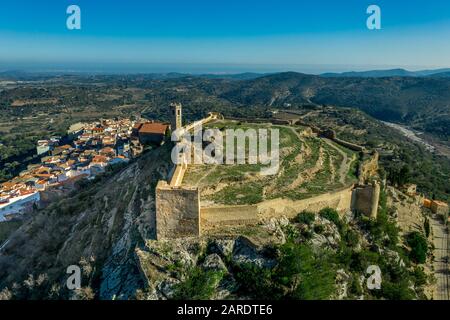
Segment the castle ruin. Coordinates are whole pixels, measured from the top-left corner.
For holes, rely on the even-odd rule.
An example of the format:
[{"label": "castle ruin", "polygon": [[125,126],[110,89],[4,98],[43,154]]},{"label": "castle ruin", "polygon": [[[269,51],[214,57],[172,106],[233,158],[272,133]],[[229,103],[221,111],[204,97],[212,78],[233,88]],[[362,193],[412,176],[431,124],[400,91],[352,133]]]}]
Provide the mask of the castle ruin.
[{"label": "castle ruin", "polygon": [[[201,207],[200,191],[198,187],[182,185],[183,179],[188,167],[187,162],[182,161],[174,166],[169,175],[168,181],[159,181],[156,190],[156,235],[158,240],[165,239],[199,236],[206,230],[210,230],[221,226],[248,225],[256,224],[265,219],[284,216],[292,219],[300,212],[304,210],[315,212],[327,207],[335,209],[342,214],[351,210],[365,214],[371,218],[376,220],[380,193],[380,183],[371,180],[376,176],[378,168],[378,153],[368,154],[363,147],[337,139],[334,132],[330,132],[336,143],[347,146],[364,154],[364,159],[358,170],[359,183],[335,192],[318,195],[307,199],[295,201],[283,198],[264,201],[254,205],[240,205]],[[182,126],[182,104],[171,104],[172,112],[172,130],[193,130],[197,127],[217,119],[224,119],[220,113],[211,113],[205,118],[188,125]],[[183,143],[181,140],[175,143]]]}]

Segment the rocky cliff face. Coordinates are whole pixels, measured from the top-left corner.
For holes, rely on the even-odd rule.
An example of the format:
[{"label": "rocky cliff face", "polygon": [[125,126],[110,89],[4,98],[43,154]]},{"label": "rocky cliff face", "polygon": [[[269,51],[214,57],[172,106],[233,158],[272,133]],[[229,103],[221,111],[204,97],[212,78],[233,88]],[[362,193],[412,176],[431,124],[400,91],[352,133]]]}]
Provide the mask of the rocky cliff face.
[{"label": "rocky cliff face", "polygon": [[[169,173],[170,146],[166,145],[148,153],[124,168],[83,186],[74,194],[34,214],[11,238],[0,254],[0,299],[163,299],[186,298],[209,299],[285,298],[304,299],[342,299],[371,298],[410,299],[421,297],[422,286],[412,265],[402,258],[404,251],[394,240],[398,238],[391,222],[393,218],[385,205],[379,207],[386,218],[371,221],[348,212],[343,216],[328,208],[319,214],[303,213],[290,220],[284,217],[273,218],[250,227],[232,228],[200,237],[166,241],[155,241],[155,184]],[[386,276],[386,290],[374,293],[363,287],[367,276],[365,272],[368,263],[381,265]],[[78,265],[82,271],[82,289],[73,291],[66,288],[67,266]],[[298,286],[297,278],[305,279],[305,287]]]},{"label": "rocky cliff face", "polygon": [[142,287],[142,282],[135,259],[135,248],[144,243],[144,239],[152,239],[155,235],[155,211],[154,198],[156,182],[167,174],[169,167],[170,146],[164,146],[145,155],[124,169],[83,187],[69,198],[60,201],[36,213],[11,237],[10,241],[0,254],[0,290],[5,289],[8,295],[17,298],[39,299],[44,298],[84,298],[82,294],[68,290],[65,285],[67,277],[66,270],[69,265],[79,265],[83,272],[82,284],[86,298],[95,297],[105,299],[127,299],[133,296],[137,288]]}]

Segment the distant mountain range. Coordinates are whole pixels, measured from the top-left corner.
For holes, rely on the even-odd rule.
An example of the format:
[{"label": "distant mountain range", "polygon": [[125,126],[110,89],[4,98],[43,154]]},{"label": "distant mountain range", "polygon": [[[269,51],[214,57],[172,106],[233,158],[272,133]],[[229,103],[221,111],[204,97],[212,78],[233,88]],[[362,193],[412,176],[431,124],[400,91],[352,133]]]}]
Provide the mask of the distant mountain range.
[{"label": "distant mountain range", "polygon": [[[35,81],[40,80],[44,80],[56,77],[65,76],[85,77],[88,76],[104,76],[109,74],[105,72],[96,72],[92,73],[72,71],[52,71],[30,72],[19,70],[8,70],[0,72],[0,80],[11,80],[20,81],[33,80]],[[218,79],[241,80],[249,80],[268,75],[264,73],[254,73],[250,72],[233,74],[227,73],[190,74],[188,73],[168,72],[170,73],[156,73],[128,74],[124,76],[133,76],[140,75],[147,79],[156,80],[179,79],[177,78],[194,77],[208,79]],[[112,76],[116,76],[119,74],[112,74]]]},{"label": "distant mountain range", "polygon": [[334,73],[325,73],[320,76],[327,77],[364,77],[369,78],[392,77],[450,77],[450,68],[445,68],[443,69],[414,71],[410,71],[403,69],[376,70],[374,70],[357,72],[353,71],[352,72]]},{"label": "distant mountain range", "polygon": [[[371,78],[394,77],[424,77],[445,78],[450,77],[450,68],[430,70],[410,71],[399,68],[397,69],[380,70],[358,71],[354,71],[338,73],[324,73],[320,75],[321,77],[332,78]],[[213,73],[197,74],[173,72],[167,73],[142,73],[141,75],[147,79],[163,80],[166,79],[174,79],[188,77],[196,77],[206,79],[218,79],[241,80],[250,80],[277,73],[256,73],[252,72],[240,73]],[[7,70],[0,73],[0,79],[11,80],[43,80],[58,76],[67,76],[108,75],[108,72],[93,72],[95,73],[72,71],[52,71],[30,72],[19,70]],[[131,73],[127,75],[133,76],[138,74]],[[116,72],[110,75],[117,75]]]},{"label": "distant mountain range", "polygon": [[450,78],[450,71],[446,72],[445,72],[434,74],[433,73],[432,77],[439,78]]}]

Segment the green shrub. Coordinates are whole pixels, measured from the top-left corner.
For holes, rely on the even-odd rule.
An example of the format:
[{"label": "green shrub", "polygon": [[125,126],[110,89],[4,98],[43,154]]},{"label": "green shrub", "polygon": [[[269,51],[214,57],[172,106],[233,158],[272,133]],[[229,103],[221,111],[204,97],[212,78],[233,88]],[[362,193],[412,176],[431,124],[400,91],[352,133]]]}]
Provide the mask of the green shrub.
[{"label": "green shrub", "polygon": [[332,222],[340,229],[344,226],[343,225],[340,220],[339,214],[338,213],[335,209],[329,208],[325,208],[321,210],[320,209],[319,214],[320,216]]},{"label": "green shrub", "polygon": [[280,247],[281,255],[280,261],[274,272],[274,277],[277,282],[287,290],[287,297],[303,300],[317,300],[328,299],[335,291],[335,273],[331,257],[326,251],[320,251],[316,252],[309,246],[302,244],[297,244],[288,242]]},{"label": "green shrub", "polygon": [[260,267],[250,263],[245,263],[235,267],[234,274],[235,278],[239,285],[240,290],[244,293],[256,298],[265,300],[278,299],[281,297],[281,293],[276,288],[272,279],[272,270],[267,268]]},{"label": "green shrub", "polygon": [[428,281],[428,278],[425,272],[424,271],[423,267],[416,266],[414,269],[411,273],[414,283],[416,287],[426,285]]},{"label": "green shrub", "polygon": [[173,299],[180,300],[206,300],[211,299],[212,295],[213,295],[218,284],[223,277],[223,273],[221,272],[210,270],[205,271],[199,267],[195,267],[189,271],[184,281],[181,282],[175,286],[174,295]]},{"label": "green shrub", "polygon": [[318,234],[322,234],[324,231],[324,226],[319,224],[317,225],[315,225],[314,228],[314,232]]},{"label": "green shrub", "polygon": [[353,276],[349,287],[349,293],[354,296],[358,297],[362,295],[363,293],[363,289],[359,280],[358,277]]},{"label": "green shrub", "polygon": [[312,239],[313,235],[313,233],[309,230],[302,230],[301,235],[302,236],[304,240],[308,240]]},{"label": "green shrub", "polygon": [[352,254],[350,265],[350,269],[353,271],[365,273],[368,266],[371,265],[378,265],[380,260],[380,257],[378,253],[370,251],[366,249],[365,249],[358,252],[352,252],[351,256]]},{"label": "green shrub", "polygon": [[294,220],[295,222],[305,224],[309,226],[313,222],[315,221],[316,214],[312,212],[307,211],[303,211],[299,213]]},{"label": "green shrub", "polygon": [[350,230],[345,233],[344,238],[347,246],[348,245],[350,247],[354,247],[358,245],[359,241],[359,237],[357,233],[354,231]]},{"label": "green shrub", "polygon": [[390,300],[413,300],[415,297],[413,290],[411,290],[409,282],[406,278],[404,280],[397,282],[392,282],[383,280],[380,291],[374,289],[373,293],[377,296]]},{"label": "green shrub", "polygon": [[424,225],[424,230],[426,238],[429,238],[430,232],[431,232],[429,219],[427,218],[425,218]]},{"label": "green shrub", "polygon": [[422,264],[426,262],[426,258],[428,249],[428,246],[427,241],[421,233],[417,232],[413,232],[408,235],[406,240],[408,244],[411,248],[410,255],[410,257],[414,262]]}]

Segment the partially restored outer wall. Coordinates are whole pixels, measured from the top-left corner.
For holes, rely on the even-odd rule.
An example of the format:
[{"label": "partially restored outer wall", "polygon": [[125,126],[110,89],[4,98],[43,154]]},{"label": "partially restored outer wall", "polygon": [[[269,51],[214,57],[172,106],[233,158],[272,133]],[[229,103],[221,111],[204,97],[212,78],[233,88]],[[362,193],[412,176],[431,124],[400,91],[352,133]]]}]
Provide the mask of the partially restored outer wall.
[{"label": "partially restored outer wall", "polygon": [[231,206],[209,207],[202,207],[200,211],[201,217],[201,226],[202,230],[209,230],[219,226],[246,225],[250,225],[259,223],[258,207],[255,205],[251,205],[245,206]]},{"label": "partially restored outer wall", "polygon": [[158,240],[172,238],[177,238],[195,236],[200,236],[200,194],[198,188],[190,188],[180,187],[172,188],[164,181],[160,181],[156,189],[156,235]]},{"label": "partially restored outer wall", "polygon": [[342,140],[338,138],[334,138],[333,141],[338,144],[351,150],[358,152],[364,151],[364,147]]},{"label": "partially restored outer wall", "polygon": [[351,209],[353,186],[333,193],[328,193],[311,198],[295,201],[287,199],[277,199],[264,201],[255,205],[241,206],[201,207],[201,228],[207,230],[217,227],[233,225],[244,225],[257,224],[261,219],[284,216],[291,218],[295,217],[299,213],[304,210],[317,212],[324,208],[329,207],[335,209],[342,214]]},{"label": "partially restored outer wall", "polygon": [[161,239],[187,237],[200,235],[202,231],[210,230],[218,227],[242,225],[254,225],[265,219],[284,216],[291,219],[304,210],[316,212],[328,207],[335,209],[342,214],[350,210],[354,209],[376,219],[379,191],[377,195],[373,186],[365,186],[356,188],[352,186],[336,192],[323,194],[315,197],[296,201],[282,198],[264,201],[255,205],[200,207],[200,194],[197,188],[170,187],[166,182],[162,181],[158,185],[156,192],[156,221],[157,239]]},{"label": "partially restored outer wall", "polygon": [[258,205],[258,211],[262,217],[278,217],[283,215],[289,218],[292,218],[302,211],[306,210],[308,211],[317,212],[327,207],[335,209],[340,213],[344,213],[351,209],[352,193],[353,186],[337,192],[323,194],[318,196],[306,199],[294,201],[289,199],[277,199],[265,201],[259,204]]}]

